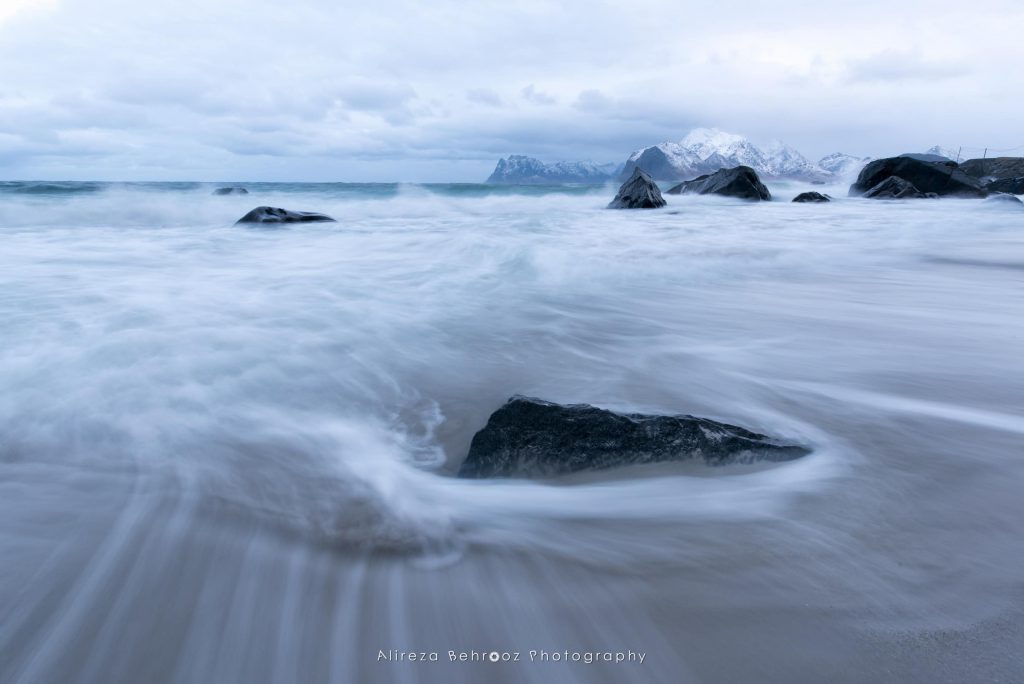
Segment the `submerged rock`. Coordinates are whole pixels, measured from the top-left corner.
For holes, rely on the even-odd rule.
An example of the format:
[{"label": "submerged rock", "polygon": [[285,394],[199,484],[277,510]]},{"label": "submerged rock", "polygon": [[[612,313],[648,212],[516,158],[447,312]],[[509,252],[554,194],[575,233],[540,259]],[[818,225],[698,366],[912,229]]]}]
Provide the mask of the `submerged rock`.
[{"label": "submerged rock", "polygon": [[939,162],[924,161],[910,157],[893,157],[870,162],[861,171],[856,182],[851,186],[849,192],[851,196],[864,195],[891,177],[901,179],[912,185],[922,196],[932,192],[939,196],[979,198],[988,194],[979,181],[963,172],[956,163],[951,161]]},{"label": "submerged rock", "polygon": [[585,470],[598,470],[628,465],[672,461],[694,461],[713,466],[761,461],[789,461],[811,453],[806,447],[787,443],[735,426],[686,415],[672,416],[617,413],[588,405],[560,405],[529,397],[515,396],[491,415],[486,426],[473,437],[469,453],[457,474],[464,478],[509,477],[544,477]]},{"label": "submerged rock", "polygon": [[655,208],[664,207],[666,203],[657,185],[649,175],[637,166],[627,181],[623,183],[615,197],[608,207],[614,209]]},{"label": "submerged rock", "polygon": [[919,198],[926,197],[913,184],[901,178],[894,176],[890,176],[864,193],[863,197],[871,199],[896,199]]},{"label": "submerged rock", "polygon": [[689,181],[685,181],[668,190],[668,194],[713,194],[755,201],[772,199],[770,193],[753,168],[746,166],[740,166],[721,170],[703,175]]},{"label": "submerged rock", "polygon": [[335,222],[333,218],[323,214],[312,212],[301,212],[266,206],[261,206],[252,210],[236,222],[236,224],[253,223],[281,223],[304,222]]},{"label": "submerged rock", "polygon": [[1024,205],[1022,201],[1013,194],[1001,193],[996,192],[990,195],[985,201],[986,203],[990,203],[1012,205]]},{"label": "submerged rock", "polygon": [[796,196],[792,201],[799,203],[819,203],[832,201],[832,198],[828,195],[812,191],[810,192],[804,192]]},{"label": "submerged rock", "polygon": [[217,195],[240,195],[249,194],[248,190],[243,187],[222,187],[214,190],[212,194]]}]

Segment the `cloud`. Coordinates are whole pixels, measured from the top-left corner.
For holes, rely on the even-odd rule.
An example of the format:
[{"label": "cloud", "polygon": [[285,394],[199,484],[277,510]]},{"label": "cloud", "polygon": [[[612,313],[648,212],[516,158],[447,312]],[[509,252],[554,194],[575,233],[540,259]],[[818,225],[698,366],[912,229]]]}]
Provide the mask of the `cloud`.
[{"label": "cloud", "polygon": [[556,104],[556,99],[544,92],[540,91],[535,88],[534,84],[530,84],[522,89],[520,93],[522,98],[527,101],[536,104],[548,106]]},{"label": "cloud", "polygon": [[885,50],[860,59],[852,60],[848,65],[847,81],[852,82],[895,82],[915,80],[922,81],[940,81],[969,75],[972,69],[962,61],[955,61],[944,58],[926,58],[919,51],[897,50]]},{"label": "cloud", "polygon": [[[650,22],[650,16],[676,16],[680,6],[671,0],[636,0],[635,11],[623,12],[617,3],[576,0],[540,0],[511,4],[400,0],[343,6],[331,0],[292,0],[286,10],[268,0],[79,0],[69,1],[0,0],[0,64],[8,65],[0,85],[0,178],[134,177],[344,180],[477,180],[486,176],[498,156],[519,152],[551,159],[623,160],[635,147],[681,138],[691,126],[702,125],[747,132],[756,139],[782,138],[811,157],[844,148],[859,155],[922,149],[946,140],[999,148],[1020,145],[1016,95],[1024,88],[1024,72],[991,66],[1016,63],[1024,8],[1017,1],[981,0],[973,6],[921,0],[832,3],[784,0],[762,6],[739,0],[687,5],[685,31],[674,21]],[[742,8],[744,23],[729,19]],[[955,85],[957,107],[948,106]]]},{"label": "cloud", "polygon": [[478,88],[466,90],[466,99],[475,103],[497,107],[502,105],[502,100],[496,92],[487,88]]}]

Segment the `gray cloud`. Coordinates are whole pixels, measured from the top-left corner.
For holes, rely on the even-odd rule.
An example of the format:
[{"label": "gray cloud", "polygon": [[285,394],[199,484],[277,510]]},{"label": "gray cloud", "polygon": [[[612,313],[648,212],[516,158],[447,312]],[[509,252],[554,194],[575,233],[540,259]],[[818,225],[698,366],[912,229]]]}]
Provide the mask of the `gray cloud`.
[{"label": "gray cloud", "polygon": [[[521,152],[546,158],[620,161],[637,146],[678,139],[694,125],[717,126],[761,139],[782,138],[812,157],[837,150],[874,155],[943,145],[1005,148],[1019,145],[1018,104],[1024,73],[991,65],[1015,64],[1024,10],[1017,1],[981,0],[970,7],[934,1],[838,3],[785,0],[762,6],[739,0],[685,4],[685,23],[649,19],[680,16],[680,4],[671,0],[638,0],[627,13],[618,3],[544,0],[514,5],[396,0],[342,7],[330,0],[292,0],[286,9],[270,0],[151,0],[143,4],[111,0],[66,0],[0,17],[0,177],[336,180],[476,180],[486,176],[498,155]],[[745,22],[730,19],[742,9]]]}]

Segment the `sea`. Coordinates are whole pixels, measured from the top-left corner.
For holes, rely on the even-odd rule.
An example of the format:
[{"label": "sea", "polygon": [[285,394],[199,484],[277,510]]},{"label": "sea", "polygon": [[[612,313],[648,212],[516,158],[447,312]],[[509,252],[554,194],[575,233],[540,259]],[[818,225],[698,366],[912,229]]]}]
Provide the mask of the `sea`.
[{"label": "sea", "polygon": [[[772,203],[671,195],[662,210],[607,210],[614,186],[499,186],[472,184],[244,183],[248,195],[214,196],[215,183],[0,182],[0,682],[9,683],[568,682],[1024,682],[1024,206],[975,200],[874,201],[846,197],[846,187],[771,183]],[[509,397],[517,394],[620,411],[703,416],[812,447],[812,455],[787,463],[709,468],[669,462],[547,479],[462,480],[454,476],[474,434]],[[237,219],[259,204],[329,214],[337,223],[235,225]],[[808,188],[830,193],[830,204],[788,201]]]}]

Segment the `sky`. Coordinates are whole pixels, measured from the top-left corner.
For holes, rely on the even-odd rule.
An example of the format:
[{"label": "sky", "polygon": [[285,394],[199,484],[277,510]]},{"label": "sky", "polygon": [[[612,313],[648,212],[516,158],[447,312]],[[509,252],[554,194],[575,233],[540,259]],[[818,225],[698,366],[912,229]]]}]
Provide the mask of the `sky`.
[{"label": "sky", "polygon": [[684,0],[463,2],[298,0],[0,0],[0,179],[88,180],[481,181],[502,155],[527,154],[545,160],[623,161],[639,147],[682,138],[693,126],[715,127],[747,136],[757,144],[780,138],[813,159],[838,151],[865,156],[883,156],[941,145],[979,156],[984,147],[1024,156],[1024,4],[1018,0],[924,1]]}]

